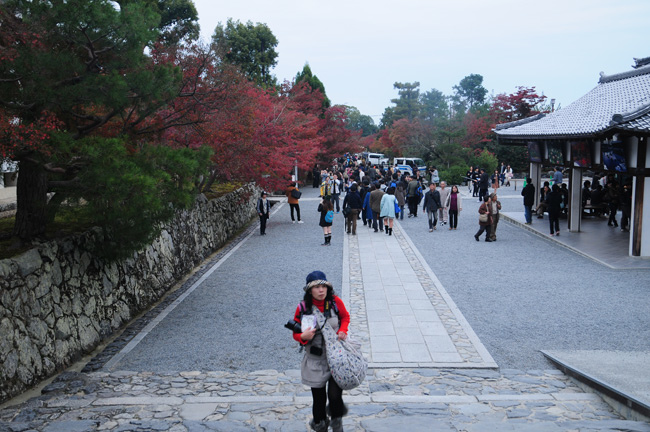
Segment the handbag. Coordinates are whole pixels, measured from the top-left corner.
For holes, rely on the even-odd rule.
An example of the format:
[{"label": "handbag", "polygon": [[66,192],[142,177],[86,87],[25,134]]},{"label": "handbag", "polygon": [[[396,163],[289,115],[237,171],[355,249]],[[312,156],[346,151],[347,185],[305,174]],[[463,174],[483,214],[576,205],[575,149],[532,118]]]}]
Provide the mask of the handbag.
[{"label": "handbag", "polygon": [[489,221],[489,217],[488,213],[482,213],[484,214],[479,214],[479,222],[482,223],[487,223]]},{"label": "handbag", "polygon": [[342,213],[345,218],[347,218],[351,211],[351,209],[349,205],[343,206]]},{"label": "handbag", "polygon": [[298,189],[292,189],[290,193],[291,197],[295,199],[300,199],[300,198],[302,194]]},{"label": "handbag", "polygon": [[401,209],[396,199],[394,202],[395,213],[396,215],[400,213]]},{"label": "handbag", "polygon": [[316,307],[312,307],[325,342],[327,360],[332,376],[339,387],[343,390],[350,390],[359,386],[364,380],[366,376],[368,365],[360,350],[359,346],[349,340],[339,340],[338,336],[332,327],[326,324],[326,318]]}]

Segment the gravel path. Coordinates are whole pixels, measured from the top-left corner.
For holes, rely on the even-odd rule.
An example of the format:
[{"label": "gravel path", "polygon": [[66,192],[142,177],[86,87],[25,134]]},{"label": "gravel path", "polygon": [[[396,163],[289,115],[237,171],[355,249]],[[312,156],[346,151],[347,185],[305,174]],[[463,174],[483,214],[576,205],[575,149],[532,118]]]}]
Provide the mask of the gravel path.
[{"label": "gravel path", "polygon": [[[532,369],[548,369],[552,366],[538,351],[544,349],[596,349],[640,351],[649,349],[650,333],[650,295],[650,271],[621,271],[611,270],[519,228],[502,221],[498,226],[496,243],[475,242],[473,236],[478,229],[478,200],[465,197],[457,231],[449,231],[447,226],[428,234],[426,217],[404,220],[401,226],[411,238],[497,363],[501,368]],[[518,191],[508,188],[498,191],[505,211],[522,211],[522,199]]]},{"label": "gravel path", "polygon": [[282,326],[292,317],[297,305],[302,299],[306,275],[313,270],[322,269],[338,291],[341,287],[343,250],[342,231],[343,216],[336,215],[331,247],[320,246],[323,241],[322,229],[318,225],[319,219],[317,189],[304,188],[301,203],[303,224],[291,224],[288,204],[282,204],[277,213],[278,205],[274,206],[267,227],[266,236],[259,236],[259,228],[200,286],[177,307],[117,365],[115,369],[141,371],[164,372],[200,370],[227,370],[250,371],[266,369],[286,370],[298,368],[302,355],[298,353],[298,344],[291,339],[291,332]]}]

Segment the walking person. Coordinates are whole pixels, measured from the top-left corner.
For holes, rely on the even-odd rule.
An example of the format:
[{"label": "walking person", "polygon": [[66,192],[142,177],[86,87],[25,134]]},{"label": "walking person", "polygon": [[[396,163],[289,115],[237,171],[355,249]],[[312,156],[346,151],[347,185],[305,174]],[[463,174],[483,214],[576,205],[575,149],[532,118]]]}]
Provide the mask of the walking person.
[{"label": "walking person", "polygon": [[494,173],[491,178],[493,191],[493,192],[497,193],[496,192],[499,187],[500,181],[500,175],[498,170],[495,170]]},{"label": "walking person", "polygon": [[534,205],[535,193],[535,188],[530,177],[526,177],[526,186],[522,189],[521,194],[523,197],[523,201],[525,217],[525,224],[529,225],[532,224],[532,206]]},{"label": "walking person", "polygon": [[555,235],[556,236],[560,236],[559,223],[559,219],[561,211],[562,196],[560,192],[560,188],[558,184],[554,184],[551,189],[551,191],[546,194],[546,208],[549,216],[550,234],[551,236]]},{"label": "walking person", "polygon": [[472,178],[473,188],[473,193],[472,197],[478,197],[479,191],[479,184],[480,176],[479,167],[475,168],[473,173],[471,177]]},{"label": "walking person", "polygon": [[366,226],[368,222],[367,215],[366,211],[364,211],[365,207],[366,197],[369,193],[370,191],[369,182],[367,178],[364,178],[361,184],[362,184],[361,189],[360,187],[359,192],[362,202],[362,208],[361,215],[364,227],[365,226]]},{"label": "walking person", "polygon": [[423,211],[427,212],[429,227],[429,233],[436,229],[437,222],[438,216],[438,209],[441,207],[440,196],[439,192],[436,189],[436,183],[430,183],[429,187],[429,191],[425,194],[423,207]]},{"label": "walking person", "polygon": [[321,181],[321,172],[320,168],[318,164],[315,164],[312,170],[312,187],[317,189],[320,185]]},{"label": "walking person", "polygon": [[486,232],[485,242],[491,242],[490,235],[491,224],[492,224],[491,216],[488,204],[490,200],[489,196],[485,196],[484,201],[479,207],[478,211],[479,215],[479,224],[480,228],[473,238],[478,242],[481,235]]},{"label": "walking person", "polygon": [[358,216],[362,209],[363,204],[359,193],[357,189],[357,184],[353,183],[351,186],[349,191],[346,195],[343,202],[343,208],[349,207],[349,213],[346,219],[346,232],[349,234],[356,235],[357,222]]},{"label": "walking person", "polygon": [[336,214],[340,213],[340,195],[342,187],[342,183],[337,174],[334,174],[331,185],[331,199],[336,208]]},{"label": "walking person", "polygon": [[629,231],[629,223],[631,216],[632,190],[631,180],[627,180],[623,187],[620,197],[621,211],[622,212],[621,219],[621,231]]},{"label": "walking person", "polygon": [[490,240],[495,241],[497,240],[496,236],[496,232],[499,220],[500,215],[500,211],[502,207],[500,202],[496,193],[492,193],[490,196],[489,206],[490,212],[492,219],[492,223],[490,229]]},{"label": "walking person", "polygon": [[302,224],[300,213],[300,209],[299,202],[300,192],[297,186],[297,182],[291,182],[285,192],[285,194],[287,197],[290,208],[290,212],[292,223],[296,224],[296,220],[294,216],[294,209],[297,216],[297,223]]},{"label": "walking person", "polygon": [[484,202],[485,197],[487,196],[487,192],[489,187],[490,176],[489,175],[486,171],[485,169],[481,169],[481,172],[479,180],[479,202]]},{"label": "walking person", "polygon": [[406,202],[405,191],[404,184],[400,181],[398,181],[397,184],[395,192],[395,196],[397,200],[400,210],[399,215],[399,219],[402,220],[404,219],[404,210]]},{"label": "walking person", "polygon": [[260,235],[266,235],[266,223],[270,216],[270,203],[267,198],[267,194],[264,190],[258,200],[256,207],[257,212],[260,219]]},{"label": "walking person", "polygon": [[380,204],[380,215],[383,220],[384,224],[384,229],[387,235],[392,235],[393,227],[393,222],[396,216],[395,209],[397,202],[397,200],[394,195],[395,191],[395,187],[389,187],[386,192],[382,197]]},{"label": "walking person", "polygon": [[619,183],[617,182],[611,174],[606,185],[605,200],[608,204],[610,212],[609,213],[608,226],[618,227],[616,217],[620,203]]},{"label": "walking person", "polygon": [[406,198],[408,203],[409,211],[409,217],[417,217],[417,212],[420,199],[418,192],[418,188],[420,188],[420,184],[414,177],[407,176],[408,185],[406,192]]},{"label": "walking person", "polygon": [[381,217],[381,201],[385,193],[375,185],[375,189],[370,194],[370,198],[369,202],[373,217],[373,226],[374,232],[383,231],[383,220]]},{"label": "walking person", "polygon": [[365,195],[363,202],[362,213],[364,216],[364,218],[367,222],[367,227],[372,229],[372,223],[373,217],[372,210],[370,205],[370,201],[371,193],[376,189],[374,185],[375,184],[371,184],[369,190]]},{"label": "walking person", "polygon": [[457,230],[458,216],[462,208],[462,198],[460,192],[459,194],[458,186],[454,185],[451,189],[449,197],[449,230]]},{"label": "walking person", "polygon": [[506,176],[506,186],[509,187],[510,187],[510,180],[511,180],[513,176],[513,171],[509,164],[506,169],[505,178]]},{"label": "walking person", "polygon": [[439,218],[442,226],[446,225],[448,221],[449,199],[450,194],[450,190],[447,186],[446,181],[441,181],[438,190],[440,197],[441,206],[438,211],[439,213]]},{"label": "walking person", "polygon": [[[342,390],[332,377],[327,360],[326,351],[326,344],[320,329],[316,326],[312,328],[306,327],[301,332],[293,332],[293,338],[305,348],[305,353],[301,363],[301,380],[303,384],[310,387],[313,399],[311,429],[317,432],[327,432],[329,425],[333,432],[343,432],[342,419],[348,411],[342,397]],[[314,314],[313,308],[317,308],[327,319],[325,325],[330,325],[338,335],[339,340],[347,339],[350,316],[342,300],[335,294],[332,284],[326,279],[326,275],[320,271],[313,271],[307,275],[303,301],[297,307],[294,316],[294,322],[301,325],[304,316]],[[331,419],[328,419],[328,410]]]},{"label": "walking person", "polygon": [[332,231],[333,215],[333,206],[331,201],[327,198],[323,198],[321,202],[318,207],[318,211],[320,212],[320,219],[319,224],[323,229],[324,238],[324,242],[321,246],[330,246],[331,244]]}]

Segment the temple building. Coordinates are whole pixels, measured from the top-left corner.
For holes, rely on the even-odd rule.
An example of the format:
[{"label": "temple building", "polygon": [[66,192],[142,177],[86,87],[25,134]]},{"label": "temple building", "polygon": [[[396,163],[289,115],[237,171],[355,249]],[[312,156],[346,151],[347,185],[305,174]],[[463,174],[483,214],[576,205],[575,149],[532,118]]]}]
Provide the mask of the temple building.
[{"label": "temple building", "polygon": [[529,151],[530,176],[534,185],[539,189],[543,166],[558,166],[569,170],[569,183],[570,200],[568,214],[568,229],[572,232],[580,232],[582,216],[582,186],[585,173],[616,173],[618,177],[632,182],[632,204],[629,247],[629,256],[650,257],[650,145],[648,139],[650,135],[650,57],[636,60],[632,70],[611,75],[600,74],[598,85],[585,95],[566,107],[548,114],[542,114],[513,122],[497,125],[495,131],[499,144],[527,146]]}]

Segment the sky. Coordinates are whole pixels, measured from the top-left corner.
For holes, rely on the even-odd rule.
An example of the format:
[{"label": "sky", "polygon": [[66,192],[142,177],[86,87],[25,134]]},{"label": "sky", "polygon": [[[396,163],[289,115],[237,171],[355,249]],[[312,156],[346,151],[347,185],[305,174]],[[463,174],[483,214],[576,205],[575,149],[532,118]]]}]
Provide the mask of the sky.
[{"label": "sky", "polygon": [[567,106],[597,85],[600,71],[610,74],[631,70],[634,58],[650,57],[650,0],[546,0],[542,2],[526,0],[330,0],[326,2],[311,0],[194,0],[199,16],[202,37],[208,41],[219,22],[225,24],[228,19],[266,24],[278,39],[278,62],[273,71],[278,81],[292,80],[307,62],[313,73],[321,80],[332,103],[357,107],[363,114],[370,115],[378,125],[384,110],[397,95],[394,82],[420,82],[420,93],[436,88],[446,95],[453,95],[453,87],[469,74],[481,74],[488,94],[515,93],[518,86],[535,87],[538,92],[555,99],[555,107]]}]

